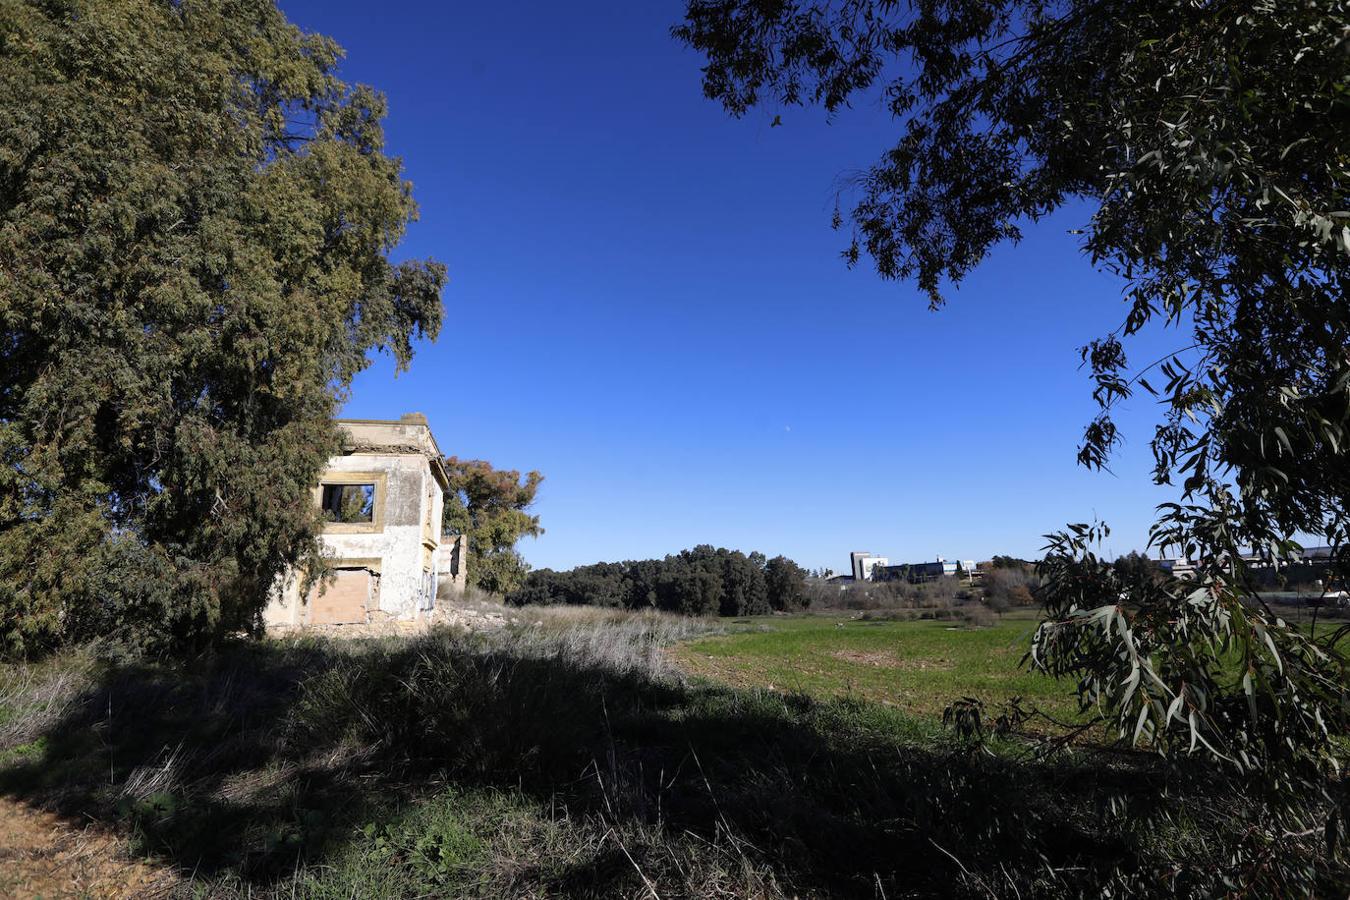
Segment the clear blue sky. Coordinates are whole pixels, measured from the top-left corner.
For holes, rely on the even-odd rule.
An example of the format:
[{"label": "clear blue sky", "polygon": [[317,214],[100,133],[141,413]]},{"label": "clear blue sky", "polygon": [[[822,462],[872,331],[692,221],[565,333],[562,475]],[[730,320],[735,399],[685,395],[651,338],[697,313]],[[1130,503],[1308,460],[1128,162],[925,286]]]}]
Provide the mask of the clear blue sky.
[{"label": "clear blue sky", "polygon": [[[547,533],[519,548],[535,567],[661,556],[701,542],[791,556],[806,566],[846,569],[849,550],[869,550],[899,561],[1037,554],[1042,534],[1067,522],[1103,518],[1113,526],[1112,553],[1143,547],[1155,504],[1171,496],[1148,483],[1152,402],[1139,397],[1118,417],[1128,440],[1110,475],[1077,469],[1074,448],[1094,409],[1075,348],[1118,325],[1124,311],[1119,281],[1092,269],[1067,231],[1087,218],[1081,207],[1029,228],[1021,246],[1002,248],[935,314],[911,285],[884,282],[863,265],[850,273],[837,256],[846,239],[828,226],[839,176],[870,164],[895,133],[875,102],[829,120],[817,110],[783,110],[783,127],[769,128],[772,112],[735,120],[701,95],[698,57],[668,38],[680,2],[375,3],[364,0],[280,0],[293,22],[336,38],[349,52],[341,74],[388,94],[388,150],[403,157],[422,213],[398,255],[436,257],[450,267],[446,324],[438,343],[419,346],[411,371],[396,378],[386,358],[357,378],[345,416],[380,418],[425,411],[445,452],[546,475],[536,507]],[[1130,346],[1132,360],[1149,362],[1180,337],[1162,333]]]}]

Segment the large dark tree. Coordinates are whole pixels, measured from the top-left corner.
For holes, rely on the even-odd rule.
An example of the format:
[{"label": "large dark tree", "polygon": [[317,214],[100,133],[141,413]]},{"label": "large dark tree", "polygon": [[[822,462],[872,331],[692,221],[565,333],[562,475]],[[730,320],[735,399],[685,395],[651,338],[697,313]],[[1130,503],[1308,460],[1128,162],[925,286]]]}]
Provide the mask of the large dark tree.
[{"label": "large dark tree", "polygon": [[769,601],[774,610],[789,610],[808,605],[810,600],[806,593],[805,571],[792,560],[780,555],[766,561],[765,573]]},{"label": "large dark tree", "polygon": [[[1125,298],[1119,328],[1082,349],[1102,412],[1088,426],[1078,457],[1088,467],[1105,467],[1118,440],[1111,407],[1141,389],[1159,400],[1162,414],[1152,441],[1158,483],[1179,483],[1178,503],[1162,506],[1153,543],[1201,561],[1196,579],[1170,582],[1112,570],[1093,549],[1103,530],[1081,525],[1053,537],[1039,595],[1049,613],[1034,642],[1034,664],[1078,681],[1085,710],[1099,710],[1125,739],[1178,756],[1199,752],[1272,791],[1279,816],[1256,826],[1247,870],[1275,880],[1297,871],[1277,832],[1307,833],[1303,799],[1324,796],[1343,750],[1348,705],[1340,632],[1309,636],[1261,604],[1243,558],[1246,550],[1275,563],[1308,534],[1343,548],[1350,528],[1350,6],[1340,0],[1265,2],[1175,0],[691,0],[676,36],[705,55],[704,91],[736,116],[765,105],[791,125],[790,107],[816,103],[835,114],[859,98],[875,96],[894,117],[897,141],[842,194],[835,225],[852,232],[843,256],[852,265],[868,255],[882,277],[915,280],[934,308],[998,244],[1019,239],[1022,227],[1064,206],[1083,209],[1081,244],[1092,263],[1121,277]],[[1177,351],[1140,367],[1127,361],[1128,338],[1149,327],[1171,329]],[[1343,815],[1324,821],[1334,840]]]},{"label": "large dark tree", "polygon": [[0,543],[0,640],[8,652],[30,652],[66,637],[113,636],[158,646],[195,644],[254,623],[279,572],[315,551],[317,518],[309,493],[320,467],[338,444],[331,416],[351,379],[374,349],[388,350],[403,367],[418,333],[434,337],[440,327],[444,267],[431,262],[392,263],[388,256],[416,211],[400,162],[383,153],[384,98],[370,88],[347,86],[334,75],[341,51],[330,39],[296,30],[269,0],[14,0],[0,4]]}]

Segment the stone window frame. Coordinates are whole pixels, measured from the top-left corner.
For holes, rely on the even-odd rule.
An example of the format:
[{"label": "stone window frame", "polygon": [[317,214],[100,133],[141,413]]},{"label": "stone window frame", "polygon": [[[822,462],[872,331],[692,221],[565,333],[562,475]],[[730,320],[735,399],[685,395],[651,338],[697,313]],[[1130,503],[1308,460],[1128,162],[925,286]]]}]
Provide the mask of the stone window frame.
[{"label": "stone window frame", "polygon": [[312,493],[315,505],[322,509],[324,487],[359,484],[374,484],[374,493],[372,504],[372,520],[368,522],[345,523],[341,522],[323,522],[323,534],[359,534],[380,533],[384,531],[386,501],[388,484],[388,473],[368,471],[328,471],[323,474]]}]

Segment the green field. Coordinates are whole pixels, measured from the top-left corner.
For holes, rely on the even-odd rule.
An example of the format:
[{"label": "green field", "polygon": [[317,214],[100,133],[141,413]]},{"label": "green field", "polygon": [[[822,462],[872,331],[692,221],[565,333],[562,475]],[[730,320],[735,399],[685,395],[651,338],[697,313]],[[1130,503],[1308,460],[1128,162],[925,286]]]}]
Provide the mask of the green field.
[{"label": "green field", "polygon": [[838,616],[763,617],[735,620],[749,628],[681,644],[670,652],[679,666],[688,673],[739,686],[803,693],[822,699],[847,696],[874,701],[922,717],[940,717],[944,708],[959,697],[976,697],[992,708],[1017,695],[1053,715],[1073,715],[1072,685],[1028,672],[1020,664],[1037,621],[1028,615],[1007,616],[992,627],[973,628],[951,621],[880,621]]}]

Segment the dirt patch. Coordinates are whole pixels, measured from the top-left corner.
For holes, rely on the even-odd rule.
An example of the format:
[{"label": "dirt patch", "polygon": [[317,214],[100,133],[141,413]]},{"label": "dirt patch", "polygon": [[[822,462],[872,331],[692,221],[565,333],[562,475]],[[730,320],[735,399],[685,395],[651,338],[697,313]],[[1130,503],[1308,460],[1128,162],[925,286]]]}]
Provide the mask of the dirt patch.
[{"label": "dirt patch", "polygon": [[173,873],[127,857],[125,845],[115,834],[95,826],[73,827],[53,814],[35,810],[7,798],[0,798],[0,897],[83,898],[150,898],[166,896],[178,880]]},{"label": "dirt patch", "polygon": [[847,650],[837,650],[830,654],[833,658],[850,663],[881,668],[919,670],[943,670],[955,668],[954,662],[947,659],[913,658],[901,657],[890,651],[874,651],[870,652]]}]

